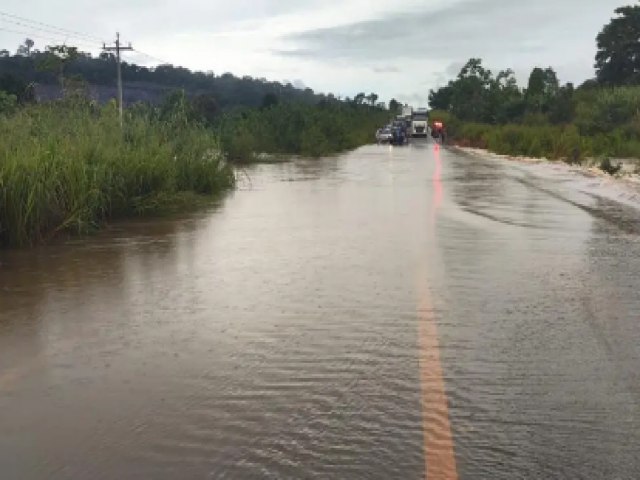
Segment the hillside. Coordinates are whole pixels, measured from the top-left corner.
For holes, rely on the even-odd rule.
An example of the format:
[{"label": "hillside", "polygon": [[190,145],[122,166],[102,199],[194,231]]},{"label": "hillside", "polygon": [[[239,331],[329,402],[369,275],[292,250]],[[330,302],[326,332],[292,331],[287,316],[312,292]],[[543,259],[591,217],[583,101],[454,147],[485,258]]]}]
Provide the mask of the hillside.
[{"label": "hillside", "polygon": [[[184,89],[188,95],[207,94],[214,96],[221,108],[236,106],[256,107],[261,105],[266,95],[271,94],[276,95],[280,98],[305,103],[317,103],[326,96],[317,94],[311,89],[298,89],[289,83],[285,84],[260,78],[234,76],[231,72],[217,75],[212,72],[193,72],[185,68],[171,65],[161,65],[154,68],[123,62],[122,69],[125,103],[132,103],[138,101],[157,103],[170,91],[176,89]],[[3,83],[28,84],[34,83],[37,97],[43,101],[61,96],[56,73],[42,70],[41,66],[47,55],[37,51],[27,55],[0,56],[0,79]],[[112,55],[103,54],[98,58],[82,52],[79,57],[65,67],[65,76],[78,78],[87,83],[90,95],[97,100],[104,101],[115,96],[116,79],[115,75],[116,69],[115,60]]]}]

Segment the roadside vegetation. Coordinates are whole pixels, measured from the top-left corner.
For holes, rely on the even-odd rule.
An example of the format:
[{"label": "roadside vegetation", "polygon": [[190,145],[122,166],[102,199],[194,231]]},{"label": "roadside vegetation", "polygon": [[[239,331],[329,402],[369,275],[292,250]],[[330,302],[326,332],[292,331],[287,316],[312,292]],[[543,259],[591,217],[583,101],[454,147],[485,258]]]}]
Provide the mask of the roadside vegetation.
[{"label": "roadside vegetation", "polygon": [[68,100],[49,104],[27,106],[10,115],[0,115],[0,247],[29,245],[44,242],[61,233],[86,233],[97,228],[108,218],[162,211],[189,195],[212,195],[231,187],[234,182],[234,173],[226,162],[218,141],[203,127],[185,122],[178,112],[170,118],[162,118],[151,110],[139,109],[126,112],[124,133],[121,128],[117,110],[113,103],[102,107],[80,100]]},{"label": "roadside vegetation", "polygon": [[588,158],[598,158],[604,170],[612,173],[618,170],[608,158],[640,158],[640,55],[640,5],[616,9],[616,16],[597,37],[598,51],[596,57],[597,77],[577,87],[569,83],[562,86],[553,68],[536,68],[531,72],[526,88],[519,87],[512,70],[501,71],[496,74],[483,67],[481,59],[472,59],[463,67],[458,76],[444,87],[430,92],[431,117],[446,121],[449,138],[457,145],[484,148],[500,154],[561,159],[571,163],[579,163]]},{"label": "roadside vegetation", "polygon": [[371,142],[373,133],[378,126],[388,121],[389,111],[376,107],[340,102],[322,102],[317,105],[310,105],[287,103],[274,104],[261,109],[245,110],[230,113],[214,121],[214,127],[219,131],[223,146],[230,160],[238,162],[255,162],[256,154],[295,155],[314,157],[329,155],[348,150]]},{"label": "roadside vegetation", "polygon": [[[370,142],[376,127],[388,120],[389,112],[377,102],[377,95],[363,93],[345,100],[263,80],[241,79],[228,75],[218,77],[167,66],[151,70],[128,65],[124,68],[141,78],[161,78],[166,86],[183,79],[194,89],[198,85],[211,88],[197,92],[167,89],[159,102],[135,102],[126,107],[122,124],[114,101],[101,104],[90,94],[92,86],[77,70],[102,78],[104,66],[113,67],[113,58],[105,56],[95,60],[68,46],[52,46],[41,52],[33,49],[34,43],[28,38],[14,56],[0,52],[0,65],[13,67],[10,73],[0,74],[0,236],[0,248],[43,243],[62,234],[85,234],[100,228],[108,219],[137,215],[150,215],[192,206],[207,198],[233,187],[235,179],[233,164],[259,161],[265,157],[298,155],[318,157],[351,149]],[[53,98],[39,103],[35,79],[42,79],[60,93]],[[220,97],[218,90],[230,92],[231,98]],[[256,94],[263,97],[256,107]]]}]

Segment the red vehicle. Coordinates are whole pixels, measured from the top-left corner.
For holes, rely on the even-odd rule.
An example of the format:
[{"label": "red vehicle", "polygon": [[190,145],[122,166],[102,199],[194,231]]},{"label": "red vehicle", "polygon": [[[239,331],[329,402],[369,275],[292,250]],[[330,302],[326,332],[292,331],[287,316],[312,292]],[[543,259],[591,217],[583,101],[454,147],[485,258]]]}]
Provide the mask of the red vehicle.
[{"label": "red vehicle", "polygon": [[431,135],[437,143],[441,144],[445,143],[446,137],[446,127],[442,121],[434,121],[431,127]]}]

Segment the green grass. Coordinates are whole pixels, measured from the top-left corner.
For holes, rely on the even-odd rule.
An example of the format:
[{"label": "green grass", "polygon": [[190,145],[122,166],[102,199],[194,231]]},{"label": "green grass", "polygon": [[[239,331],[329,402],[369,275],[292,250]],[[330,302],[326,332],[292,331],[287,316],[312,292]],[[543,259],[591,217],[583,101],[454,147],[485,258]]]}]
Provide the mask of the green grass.
[{"label": "green grass", "polygon": [[238,111],[224,116],[219,120],[217,127],[220,131],[223,145],[231,160],[238,162],[256,162],[256,154],[297,155],[312,157],[326,156],[355,148],[373,142],[375,130],[389,121],[389,112],[381,109],[365,106],[358,106],[339,103],[334,104],[310,105],[287,103],[281,103],[270,108]]},{"label": "green grass", "polygon": [[184,123],[161,121],[151,115],[128,113],[123,131],[113,104],[102,108],[83,102],[67,102],[26,107],[9,116],[0,116],[0,247],[31,245],[44,242],[63,232],[83,234],[97,228],[106,220],[113,217],[156,213],[165,207],[172,208],[178,198],[188,198],[187,193],[210,195],[231,187],[234,182],[233,170],[226,163],[218,141],[210,132],[198,126]]},{"label": "green grass", "polygon": [[432,119],[439,118],[447,124],[450,138],[458,145],[489,149],[495,153],[518,156],[545,157],[549,159],[561,159],[575,164],[586,158],[640,158],[640,86],[625,86],[627,87],[601,88],[576,92],[574,99],[575,105],[575,115],[570,123],[562,125],[552,125],[544,114],[528,115],[521,123],[499,124],[463,123],[450,113],[434,111],[431,113]]},{"label": "green grass", "polygon": [[583,133],[577,125],[530,125],[516,124],[498,125],[462,123],[453,118],[454,129],[449,129],[451,141],[460,146],[483,148],[499,154],[563,160],[572,163],[578,163],[588,157],[640,158],[640,131],[634,123],[629,123],[605,132],[590,135]]}]

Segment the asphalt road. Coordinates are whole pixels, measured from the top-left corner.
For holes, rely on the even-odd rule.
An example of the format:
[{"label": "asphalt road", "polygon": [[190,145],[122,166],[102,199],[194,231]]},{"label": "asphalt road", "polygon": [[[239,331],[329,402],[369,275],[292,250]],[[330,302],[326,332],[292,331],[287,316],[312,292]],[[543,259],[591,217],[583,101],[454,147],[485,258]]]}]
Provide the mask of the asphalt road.
[{"label": "asphalt road", "polygon": [[422,142],[403,148],[370,146],[340,157],[255,166],[241,175],[240,188],[209,210],[181,218],[118,223],[97,236],[33,250],[0,252],[0,478],[5,479],[221,478],[514,479],[640,479],[640,215],[632,195],[562,169],[473,158]]}]

